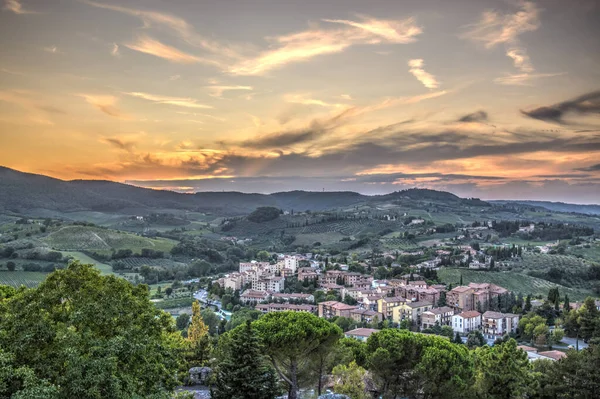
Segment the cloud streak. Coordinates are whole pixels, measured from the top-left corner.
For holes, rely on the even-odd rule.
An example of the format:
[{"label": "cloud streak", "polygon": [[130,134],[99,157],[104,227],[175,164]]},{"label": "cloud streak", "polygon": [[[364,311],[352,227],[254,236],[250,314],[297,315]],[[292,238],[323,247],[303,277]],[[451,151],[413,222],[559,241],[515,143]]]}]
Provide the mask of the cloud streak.
[{"label": "cloud streak", "polygon": [[422,59],[411,59],[408,63],[409,68],[410,66],[409,72],[427,88],[432,89],[438,88],[439,84],[433,75],[427,72],[423,69],[424,63]]},{"label": "cloud streak", "polygon": [[226,91],[252,91],[254,87],[250,86],[246,86],[238,85],[233,86],[221,85],[214,85],[210,86],[207,86],[211,96],[221,98]]},{"label": "cloud streak", "polygon": [[274,49],[266,51],[253,58],[246,59],[230,68],[229,72],[235,75],[262,75],[274,69],[279,68],[291,63],[302,62],[321,55],[339,53],[354,45],[365,44],[396,43],[407,43],[414,42],[422,30],[412,18],[398,21],[367,19],[363,17],[363,21],[359,22],[343,20],[324,20],[324,22],[345,25],[344,29],[314,29],[272,38],[275,44]]},{"label": "cloud streak", "polygon": [[495,11],[485,11],[477,23],[467,26],[468,30],[460,36],[477,43],[482,43],[486,49],[491,49],[501,44],[505,46],[505,55],[512,59],[514,67],[520,72],[495,79],[493,82],[504,85],[529,85],[532,80],[560,75],[555,73],[545,74],[534,74],[535,70],[526,51],[519,38],[524,33],[536,31],[541,25],[539,16],[540,10],[533,1],[520,1],[519,10],[513,14],[501,14]]},{"label": "cloud streak", "polygon": [[464,122],[469,123],[475,122],[479,123],[483,123],[488,121],[488,113],[482,110],[480,110],[473,113],[465,115],[457,120],[460,122]]},{"label": "cloud streak", "polygon": [[84,98],[87,103],[93,106],[102,112],[109,116],[121,119],[125,119],[125,115],[115,106],[118,100],[116,97],[109,95],[102,95],[80,94],[79,96]]},{"label": "cloud streak", "polygon": [[170,105],[187,108],[194,108],[209,109],[213,108],[212,106],[198,103],[196,99],[191,98],[173,97],[152,94],[141,92],[126,92],[122,93],[132,97],[139,98],[159,104],[163,104]]},{"label": "cloud streak", "polygon": [[594,91],[580,96],[570,100],[548,106],[543,106],[526,111],[522,110],[522,114],[534,119],[561,124],[570,124],[570,122],[563,120],[565,116],[570,114],[585,115],[589,115],[600,114],[600,91]]},{"label": "cloud streak", "polygon": [[133,50],[165,59],[174,63],[187,64],[202,63],[215,65],[215,61],[202,58],[186,53],[174,47],[164,44],[159,41],[146,36],[142,36],[137,39],[137,42],[125,44],[125,46]]},{"label": "cloud streak", "polygon": [[4,5],[3,9],[14,13],[19,15],[28,14],[35,14],[36,12],[24,9],[24,8],[20,1],[18,0],[4,0],[5,5]]}]

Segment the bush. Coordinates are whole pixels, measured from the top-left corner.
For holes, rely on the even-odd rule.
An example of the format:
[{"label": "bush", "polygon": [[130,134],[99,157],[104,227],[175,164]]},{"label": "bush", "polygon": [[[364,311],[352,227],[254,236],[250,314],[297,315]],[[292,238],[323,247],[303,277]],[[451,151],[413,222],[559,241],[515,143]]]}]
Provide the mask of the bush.
[{"label": "bush", "polygon": [[267,222],[278,218],[281,214],[281,210],[277,208],[273,207],[259,207],[249,215],[248,214],[247,220],[257,223]]}]

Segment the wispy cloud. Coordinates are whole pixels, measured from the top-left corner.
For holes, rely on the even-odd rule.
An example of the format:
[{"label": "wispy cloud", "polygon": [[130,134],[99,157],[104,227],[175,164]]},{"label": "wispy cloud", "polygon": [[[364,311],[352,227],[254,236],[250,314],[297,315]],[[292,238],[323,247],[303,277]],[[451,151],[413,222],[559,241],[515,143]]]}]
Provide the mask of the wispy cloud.
[{"label": "wispy cloud", "polygon": [[108,138],[103,138],[102,141],[115,147],[121,150],[131,153],[134,151],[135,147],[135,142],[129,141],[124,141],[124,140],[120,138],[110,137],[106,137]]},{"label": "wispy cloud", "polygon": [[292,103],[306,105],[315,105],[323,107],[342,107],[346,106],[345,104],[335,103],[331,103],[321,100],[313,98],[308,94],[287,94],[284,96],[284,100],[289,103]]},{"label": "wispy cloud", "polygon": [[164,44],[159,41],[146,36],[142,36],[134,43],[125,44],[125,46],[133,50],[152,55],[176,63],[187,64],[200,63],[215,64],[214,61],[198,57],[184,52],[174,47]]},{"label": "wispy cloud", "polygon": [[416,36],[422,33],[422,29],[416,25],[414,18],[410,18],[398,21],[390,20],[379,20],[367,17],[362,17],[364,21],[360,22],[345,20],[338,20],[324,19],[325,22],[338,23],[346,25],[363,30],[369,34],[391,43],[410,43],[415,41],[415,35]]},{"label": "wispy cloud", "polygon": [[479,122],[479,123],[488,121],[488,113],[482,110],[480,110],[473,113],[467,114],[457,120],[460,122],[467,122],[465,123]]},{"label": "wispy cloud", "polygon": [[469,30],[461,36],[472,41],[482,43],[488,50],[501,44],[505,46],[506,56],[512,59],[514,67],[518,69],[519,73],[495,79],[496,83],[507,85],[527,85],[529,81],[543,77],[557,76],[554,74],[533,74],[535,70],[526,51],[519,38],[523,33],[536,31],[541,25],[539,18],[540,10],[533,1],[520,1],[519,10],[513,14],[501,14],[495,11],[487,11],[482,14],[481,18],[477,23],[468,26]]},{"label": "wispy cloud", "polygon": [[170,76],[168,80],[171,81],[175,81],[180,79],[181,77],[181,75],[174,75]]},{"label": "wispy cloud", "polygon": [[548,106],[544,106],[529,110],[530,111],[521,111],[524,115],[535,119],[563,124],[571,124],[564,120],[565,115],[571,114],[588,115],[600,115],[600,91],[594,91],[580,96],[570,100]]},{"label": "wispy cloud", "polygon": [[354,99],[350,96],[352,95],[346,94],[342,94],[341,93],[340,98],[347,100],[352,100]]},{"label": "wispy cloud", "polygon": [[25,14],[34,14],[37,12],[33,11],[24,9],[24,8],[22,4],[19,0],[4,0],[5,5],[4,5],[3,9],[20,15]]},{"label": "wispy cloud", "polygon": [[204,49],[210,52],[234,58],[239,57],[237,52],[232,48],[223,44],[206,38],[198,34],[190,24],[183,19],[170,14],[153,11],[142,10],[88,0],[78,0],[84,3],[99,8],[115,11],[136,17],[142,20],[145,28],[152,27],[163,28],[190,44]]},{"label": "wispy cloud", "polygon": [[40,100],[40,94],[38,93],[25,90],[0,90],[0,102],[5,102],[16,105],[25,110],[29,115],[29,120],[37,124],[50,125],[55,124],[48,118],[48,114],[52,114],[56,115],[61,114],[67,114],[64,110],[45,103]]},{"label": "wispy cloud", "polygon": [[49,46],[44,48],[44,51],[54,54],[62,54],[56,46]]},{"label": "wispy cloud", "polygon": [[419,80],[426,88],[433,89],[438,88],[439,84],[433,75],[425,71],[423,68],[424,63],[422,59],[413,59],[408,62],[409,68],[410,66],[409,72]]},{"label": "wispy cloud", "polygon": [[86,102],[95,107],[107,115],[121,119],[125,119],[127,117],[115,106],[118,101],[117,97],[109,95],[82,94],[78,95],[83,98],[84,98]]},{"label": "wispy cloud", "polygon": [[564,73],[518,73],[516,74],[508,74],[504,76],[500,77],[494,79],[494,82],[500,84],[504,85],[521,86],[531,86],[533,81],[538,79],[559,76],[566,74]]},{"label": "wispy cloud", "polygon": [[412,18],[399,21],[393,21],[370,19],[365,18],[360,22],[341,20],[324,20],[325,22],[346,25],[344,29],[320,29],[316,28],[309,30],[277,37],[271,39],[275,44],[275,48],[264,52],[253,58],[246,59],[230,68],[229,72],[236,75],[261,75],[273,69],[281,67],[291,63],[306,61],[317,56],[342,52],[350,46],[361,44],[398,43],[407,43],[414,42],[416,38],[422,31]]},{"label": "wispy cloud", "polygon": [[212,106],[198,103],[196,99],[190,98],[173,97],[158,95],[151,94],[140,92],[126,92],[122,93],[133,97],[139,98],[160,104],[164,104],[188,108],[199,108],[208,109],[213,108]]},{"label": "wispy cloud", "polygon": [[221,122],[225,122],[226,120],[225,118],[219,117],[212,115],[203,113],[199,113],[182,111],[178,111],[175,113],[179,114],[197,117],[204,117]]},{"label": "wispy cloud", "polygon": [[115,43],[113,43],[111,51],[111,55],[115,57],[119,57],[120,56],[119,45]]},{"label": "wispy cloud", "polygon": [[211,96],[215,97],[219,97],[219,98],[223,96],[224,92],[229,91],[252,91],[254,87],[250,86],[234,85],[235,86],[219,85],[210,85],[212,86],[207,86]]},{"label": "wispy cloud", "polygon": [[1,72],[13,75],[20,76],[26,76],[26,74],[19,71],[16,71],[4,68],[0,68],[0,72]]}]

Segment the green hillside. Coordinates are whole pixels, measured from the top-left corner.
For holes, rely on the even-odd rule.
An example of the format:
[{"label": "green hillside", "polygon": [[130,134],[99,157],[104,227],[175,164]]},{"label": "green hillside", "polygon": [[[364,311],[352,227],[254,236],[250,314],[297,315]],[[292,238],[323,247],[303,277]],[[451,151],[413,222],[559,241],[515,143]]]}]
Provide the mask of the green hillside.
[{"label": "green hillside", "polygon": [[496,284],[516,293],[539,295],[546,297],[550,288],[558,287],[561,295],[567,294],[571,300],[582,300],[588,296],[595,296],[592,292],[586,290],[569,288],[538,278],[515,272],[491,272],[466,269],[442,268],[438,272],[439,278],[445,283],[450,283],[456,286],[459,282],[462,274],[463,280],[463,284],[473,283],[491,283]]},{"label": "green hillside", "polygon": [[130,249],[135,253],[140,253],[143,248],[148,248],[157,251],[161,251],[168,252],[175,245],[174,241],[166,239],[152,239],[128,233],[95,227],[74,225],[76,226],[65,226],[47,236],[44,240],[49,246],[57,250],[70,251],[91,251],[103,254],[110,254],[113,250],[126,249]]}]

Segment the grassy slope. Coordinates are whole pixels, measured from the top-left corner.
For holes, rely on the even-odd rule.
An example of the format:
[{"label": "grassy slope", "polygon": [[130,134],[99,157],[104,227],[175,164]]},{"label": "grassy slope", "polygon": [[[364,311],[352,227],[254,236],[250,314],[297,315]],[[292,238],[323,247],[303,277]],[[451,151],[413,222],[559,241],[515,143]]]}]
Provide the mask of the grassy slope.
[{"label": "grassy slope", "polygon": [[142,248],[146,248],[168,252],[175,245],[174,241],[166,239],[152,239],[131,234],[112,230],[86,226],[66,226],[53,233],[46,237],[45,242],[50,246],[58,250],[73,251],[89,250],[101,253],[110,254],[111,250],[130,249],[135,253],[140,253]]},{"label": "grassy slope", "polygon": [[102,272],[102,274],[114,274],[110,265],[103,263],[97,261],[85,254],[80,252],[72,251],[62,251],[64,256],[70,256],[84,264],[92,264]]},{"label": "grassy slope", "polygon": [[467,284],[471,282],[480,283],[488,282],[496,284],[516,293],[539,295],[546,296],[550,288],[554,287],[558,287],[561,294],[568,294],[571,300],[581,300],[592,293],[586,290],[569,288],[549,282],[545,280],[514,272],[491,272],[463,269],[442,268],[438,271],[438,275],[443,282],[447,283],[451,283],[455,286],[459,283],[461,274],[463,277],[463,283]]}]

